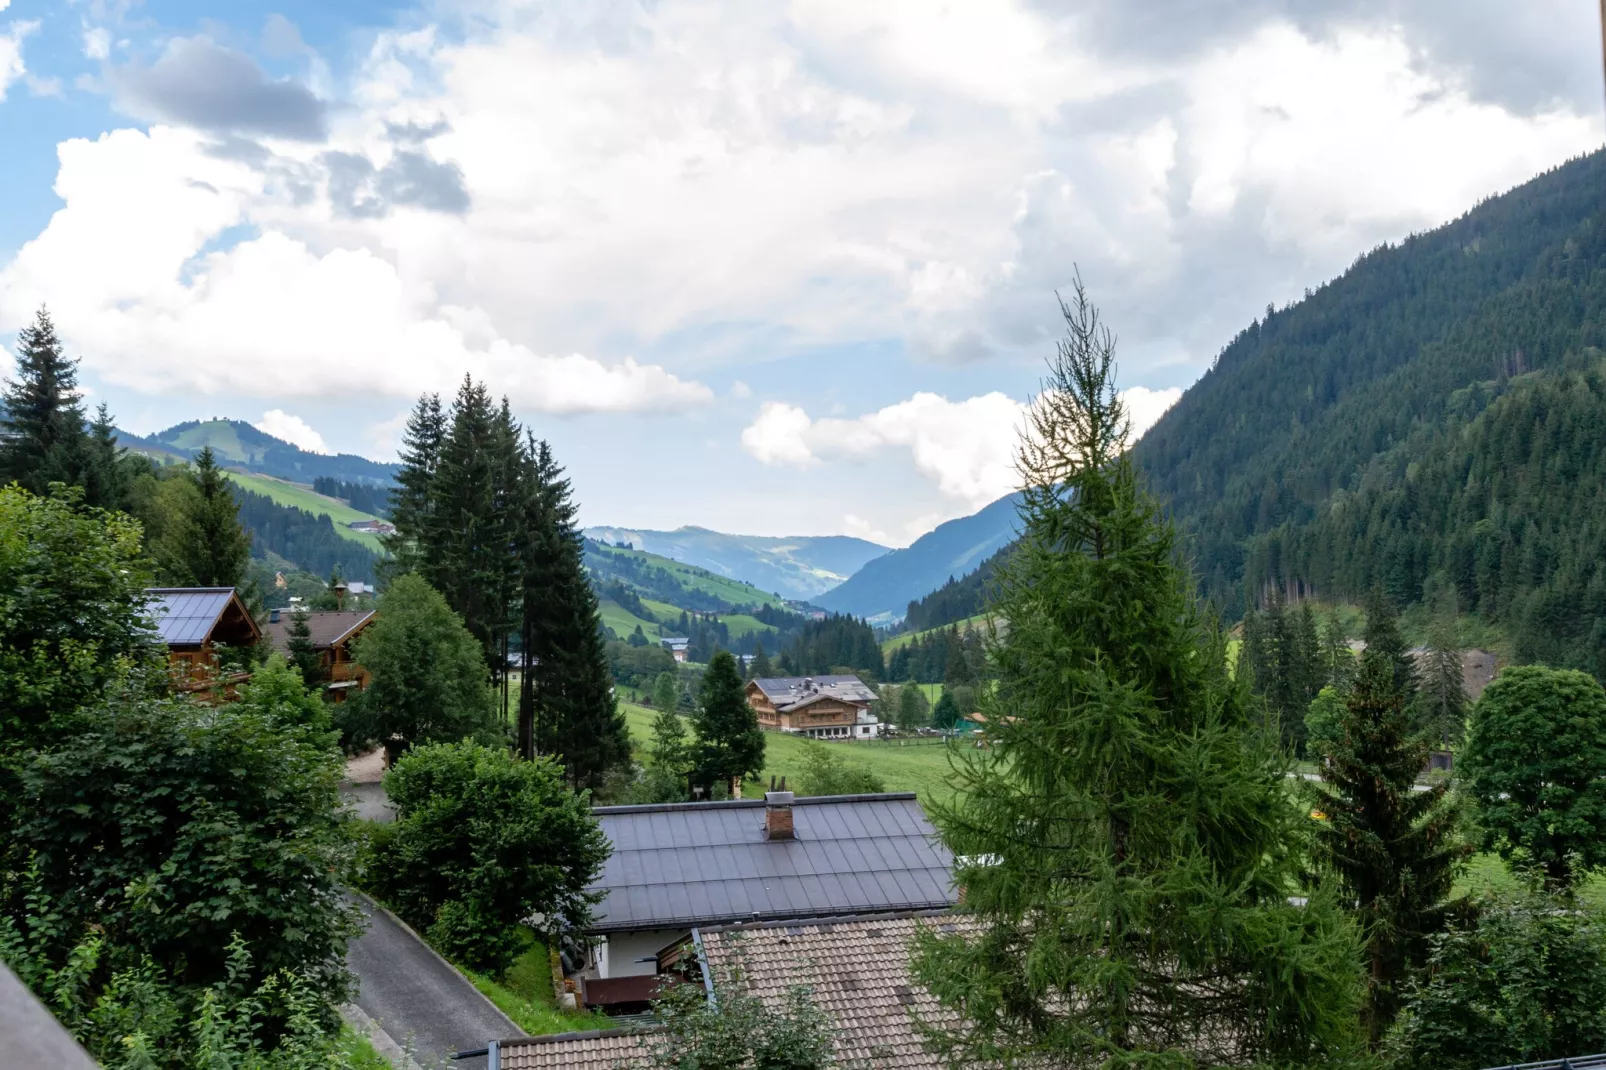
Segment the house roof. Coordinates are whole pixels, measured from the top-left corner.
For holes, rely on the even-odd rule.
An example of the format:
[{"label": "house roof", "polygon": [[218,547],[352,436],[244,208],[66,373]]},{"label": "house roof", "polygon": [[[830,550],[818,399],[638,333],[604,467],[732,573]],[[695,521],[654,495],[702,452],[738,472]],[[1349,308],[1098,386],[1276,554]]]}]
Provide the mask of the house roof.
[{"label": "house roof", "polygon": [[[313,648],[325,649],[339,643],[367,624],[376,615],[373,610],[353,611],[309,611],[306,615]],[[290,610],[281,610],[279,621],[271,621],[264,627],[264,633],[271,641],[275,649],[282,653],[287,652],[290,630],[293,625],[294,615]]]},{"label": "house roof", "polygon": [[499,1063],[503,1070],[617,1070],[634,1065],[633,1061],[651,1056],[649,1041],[652,1030],[622,1028],[518,1038],[499,1042]]},{"label": "house roof", "polygon": [[766,840],[764,833],[764,800],[596,808],[595,813],[614,850],[592,888],[605,894],[590,930],[597,933],[678,928],[753,920],[811,917],[945,907],[953,904],[952,856],[938,838],[913,793],[797,798],[793,804],[794,840]]},{"label": "house roof", "polygon": [[783,1003],[790,988],[801,985],[811,989],[811,999],[832,1023],[836,1058],[844,1065],[874,1066],[879,1070],[937,1070],[942,1060],[925,1049],[909,1015],[913,1012],[934,1023],[953,1018],[911,974],[909,948],[919,928],[951,931],[972,924],[967,918],[938,912],[741,925],[696,931],[716,986],[729,971],[738,967],[748,991],[773,1007]]},{"label": "house roof", "polygon": [[[149,596],[147,607],[160,641],[171,647],[198,646],[205,642],[233,602],[238,603],[235,589],[231,587],[216,588],[148,588],[145,593]],[[238,610],[247,620],[251,619],[241,603]],[[256,630],[253,622],[250,630]]]},{"label": "house roof", "polygon": [[784,711],[824,697],[855,703],[871,703],[879,697],[855,675],[827,675],[812,677],[758,678],[752,681],[779,711]]}]

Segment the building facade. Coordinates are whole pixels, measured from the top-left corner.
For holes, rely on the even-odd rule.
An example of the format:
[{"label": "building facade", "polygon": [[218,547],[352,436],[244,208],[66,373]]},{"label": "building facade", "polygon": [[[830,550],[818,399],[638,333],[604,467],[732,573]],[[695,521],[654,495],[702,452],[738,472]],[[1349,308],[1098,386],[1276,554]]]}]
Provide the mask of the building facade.
[{"label": "building facade", "polygon": [[869,739],[879,735],[881,725],[870,709],[878,696],[855,675],[835,675],[814,677],[763,678],[750,681],[746,686],[747,698],[762,728],[824,739]]}]

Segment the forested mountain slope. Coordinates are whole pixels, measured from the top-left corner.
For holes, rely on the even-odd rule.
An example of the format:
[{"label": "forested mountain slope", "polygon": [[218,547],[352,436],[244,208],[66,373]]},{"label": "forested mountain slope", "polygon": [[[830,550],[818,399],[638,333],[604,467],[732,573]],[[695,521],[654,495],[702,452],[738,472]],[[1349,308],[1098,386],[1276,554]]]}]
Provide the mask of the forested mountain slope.
[{"label": "forested mountain slope", "polygon": [[388,487],[398,470],[397,464],[378,462],[352,454],[329,455],[309,452],[257,429],[244,421],[217,419],[202,421],[187,421],[143,438],[120,430],[116,432],[120,445],[143,452],[170,453],[181,458],[192,458],[210,444],[220,463],[308,485],[320,477],[341,481]]},{"label": "forested mountain slope", "polygon": [[[1343,276],[1296,304],[1253,323],[1226,347],[1213,367],[1135,448],[1152,487],[1185,530],[1205,591],[1232,617],[1243,609],[1246,593],[1276,583],[1295,589],[1308,583],[1338,597],[1358,595],[1356,574],[1318,570],[1311,561],[1284,559],[1280,547],[1358,490],[1406,469],[1454,421],[1468,421],[1501,393],[1504,380],[1530,372],[1550,373],[1606,340],[1606,157],[1597,152],[1539,177],[1432,232],[1366,254]],[[1369,540],[1350,549],[1369,558],[1401,603],[1421,597],[1419,570],[1392,561],[1396,543]],[[1445,530],[1480,518],[1437,519]],[[1379,455],[1389,455],[1392,468],[1373,466]],[[1481,382],[1493,386],[1458,394]]]}]

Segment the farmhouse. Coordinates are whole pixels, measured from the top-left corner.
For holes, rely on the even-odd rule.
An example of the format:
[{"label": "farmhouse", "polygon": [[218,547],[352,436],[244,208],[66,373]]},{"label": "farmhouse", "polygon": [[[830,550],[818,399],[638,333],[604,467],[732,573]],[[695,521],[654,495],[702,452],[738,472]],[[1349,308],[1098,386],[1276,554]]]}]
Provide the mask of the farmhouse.
[{"label": "farmhouse", "polygon": [[821,738],[873,738],[879,734],[880,724],[869,708],[877,698],[876,694],[855,675],[809,677],[761,678],[749,682],[746,687],[747,699],[763,728]]},{"label": "farmhouse", "polygon": [[[319,654],[328,697],[337,702],[344,701],[351,692],[366,689],[370,678],[369,673],[353,660],[351,650],[355,640],[377,617],[373,610],[354,611],[309,611],[306,615],[312,646]],[[290,611],[271,610],[265,634],[277,652],[288,655],[293,615]]]},{"label": "farmhouse", "polygon": [[660,640],[661,645],[670,652],[676,662],[683,662],[687,661],[690,638],[678,637],[665,637]]},{"label": "farmhouse", "polygon": [[592,891],[603,893],[588,934],[601,938],[591,960],[577,971],[586,1004],[607,1007],[646,1003],[671,955],[694,927],[793,918],[816,918],[951,907],[954,902],[951,855],[938,838],[913,793],[799,798],[780,790],[754,800],[596,808],[595,813],[613,850]]}]

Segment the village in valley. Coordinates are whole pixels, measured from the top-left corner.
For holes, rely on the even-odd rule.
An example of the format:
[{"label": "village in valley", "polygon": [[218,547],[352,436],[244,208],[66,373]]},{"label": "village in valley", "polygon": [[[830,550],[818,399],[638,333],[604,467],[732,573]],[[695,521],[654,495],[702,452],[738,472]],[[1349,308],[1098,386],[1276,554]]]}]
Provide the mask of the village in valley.
[{"label": "village in valley", "polygon": [[[1603,59],[1499,15],[1523,87],[1480,79],[1463,13],[1234,14],[1211,26],[1177,5],[1078,4],[1073,14],[980,4],[929,12],[741,11],[689,1],[587,12],[510,10],[297,8],[247,32],[220,15],[184,36],[166,0],[142,14],[16,3],[28,18],[0,32],[0,109],[103,100],[61,130],[55,214],[19,197],[0,262],[0,1067],[76,1070],[1239,1070],[1583,1070],[1606,1065],[1606,153],[1599,105],[1567,96]],[[1383,123],[1365,182],[1324,150]],[[39,73],[69,51],[102,73]],[[70,271],[49,258],[104,228]],[[30,140],[16,183],[45,178]]]}]

